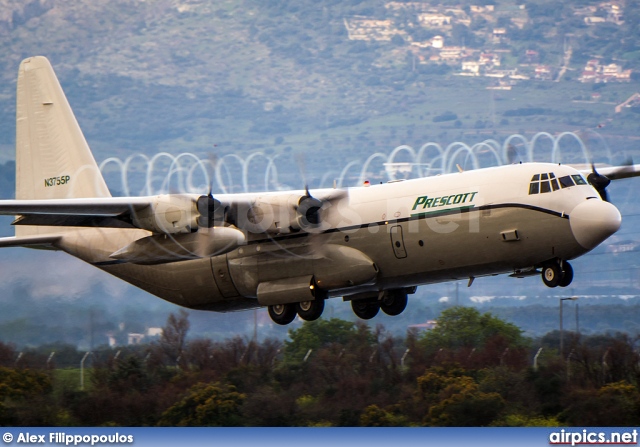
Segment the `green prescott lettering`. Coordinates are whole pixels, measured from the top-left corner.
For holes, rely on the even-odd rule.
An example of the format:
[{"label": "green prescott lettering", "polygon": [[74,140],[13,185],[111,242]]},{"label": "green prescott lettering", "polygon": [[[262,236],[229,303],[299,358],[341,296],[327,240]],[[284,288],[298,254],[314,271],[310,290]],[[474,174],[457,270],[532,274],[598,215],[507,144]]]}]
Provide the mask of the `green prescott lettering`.
[{"label": "green prescott lettering", "polygon": [[446,196],[437,197],[421,196],[417,198],[413,206],[412,210],[420,209],[433,208],[445,206],[469,203],[473,201],[477,191],[475,192],[470,192]]},{"label": "green prescott lettering", "polygon": [[70,181],[70,176],[68,175],[63,175],[65,176],[60,176],[48,178],[44,179],[44,186],[47,187],[58,186],[68,184]]}]

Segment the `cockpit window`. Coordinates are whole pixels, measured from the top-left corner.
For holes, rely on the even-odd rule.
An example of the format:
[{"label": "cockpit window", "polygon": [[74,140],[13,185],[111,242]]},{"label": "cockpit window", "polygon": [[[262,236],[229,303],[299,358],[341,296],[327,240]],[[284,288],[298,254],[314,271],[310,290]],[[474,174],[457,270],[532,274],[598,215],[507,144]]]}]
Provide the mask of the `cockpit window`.
[{"label": "cockpit window", "polygon": [[576,185],[586,185],[587,183],[587,182],[582,175],[578,174],[576,174],[571,176],[574,181],[575,181]]},{"label": "cockpit window", "polygon": [[540,186],[541,186],[540,191],[542,193],[546,193],[551,192],[551,189],[549,181],[541,181]]},{"label": "cockpit window", "polygon": [[554,173],[542,173],[533,175],[529,189],[529,194],[547,193],[552,191],[556,191],[562,188],[566,188],[578,185],[584,185],[588,184],[585,178],[579,174],[569,175],[558,178],[557,179]]},{"label": "cockpit window", "polygon": [[577,185],[582,185],[587,183],[583,176],[579,174],[573,175],[569,175],[558,178],[556,177],[555,173],[542,173],[533,175],[531,181],[529,189],[529,194],[547,193],[561,189]]},{"label": "cockpit window", "polygon": [[567,176],[562,177],[559,179],[561,187],[564,188],[570,187],[576,185],[571,177],[572,176],[567,175]]},{"label": "cockpit window", "polygon": [[553,173],[542,173],[533,175],[530,185],[529,194],[548,193],[554,190],[558,189],[557,181]]}]

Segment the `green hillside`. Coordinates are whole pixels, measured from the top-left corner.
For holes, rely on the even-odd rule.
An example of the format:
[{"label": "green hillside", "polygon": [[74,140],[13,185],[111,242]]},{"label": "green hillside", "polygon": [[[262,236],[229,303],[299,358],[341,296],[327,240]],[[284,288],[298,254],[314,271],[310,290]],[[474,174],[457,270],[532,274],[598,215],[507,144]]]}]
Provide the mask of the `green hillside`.
[{"label": "green hillside", "polygon": [[[482,1],[478,7],[466,0],[417,2],[349,1],[165,0],[116,0],[102,3],[89,0],[0,0],[0,45],[4,50],[0,65],[0,144],[10,149],[14,140],[15,78],[20,59],[40,53],[52,61],[88,139],[100,158],[139,151],[154,152],[159,150],[228,153],[261,149],[311,151],[315,163],[325,167],[348,154],[363,157],[378,150],[387,151],[401,144],[419,145],[426,142],[481,141],[484,134],[508,135],[515,132],[562,131],[596,127],[625,147],[638,130],[633,107],[616,114],[614,108],[640,89],[639,9],[632,0],[620,11],[603,2],[548,2]],[[620,71],[632,70],[627,80],[598,83],[578,81],[587,61],[596,59],[600,65],[616,64]],[[484,55],[494,55],[491,64],[480,65],[478,76],[461,76],[464,62],[480,61]],[[434,47],[434,36],[443,36],[445,53]],[[549,74],[537,79],[538,67],[548,67]]]}]

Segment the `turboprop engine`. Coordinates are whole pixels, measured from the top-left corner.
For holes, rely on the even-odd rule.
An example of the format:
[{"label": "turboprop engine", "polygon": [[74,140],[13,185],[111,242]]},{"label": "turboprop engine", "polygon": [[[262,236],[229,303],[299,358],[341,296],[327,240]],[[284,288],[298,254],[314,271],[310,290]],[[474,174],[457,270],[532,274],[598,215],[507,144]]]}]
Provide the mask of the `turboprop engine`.
[{"label": "turboprop engine", "polygon": [[132,214],[132,219],[133,223],[136,227],[157,233],[168,234],[190,233],[198,227],[197,219],[199,215],[196,204],[192,197],[187,195],[170,194],[168,195],[159,195],[155,197],[151,205]]},{"label": "turboprop engine", "polygon": [[133,224],[139,228],[150,231],[156,234],[136,240],[110,255],[111,258],[138,264],[156,264],[208,257],[227,253],[246,243],[245,233],[232,226],[224,225],[225,209],[220,202],[211,195],[196,197],[187,195],[174,194],[156,196],[151,205],[134,213],[132,217]]},{"label": "turboprop engine", "polygon": [[183,234],[159,234],[146,237],[137,240],[110,255],[112,258],[138,264],[155,264],[195,259],[227,253],[246,243],[245,234],[239,230],[231,227],[216,226],[211,228],[200,228],[197,233]]},{"label": "turboprop engine", "polygon": [[284,234],[297,231],[312,231],[320,227],[322,223],[322,211],[330,199],[322,200],[311,196],[308,191],[305,195],[269,196],[263,196],[256,198],[252,204],[248,205],[243,209],[238,208],[238,226],[247,229],[252,232],[259,233],[263,232],[280,234]]}]

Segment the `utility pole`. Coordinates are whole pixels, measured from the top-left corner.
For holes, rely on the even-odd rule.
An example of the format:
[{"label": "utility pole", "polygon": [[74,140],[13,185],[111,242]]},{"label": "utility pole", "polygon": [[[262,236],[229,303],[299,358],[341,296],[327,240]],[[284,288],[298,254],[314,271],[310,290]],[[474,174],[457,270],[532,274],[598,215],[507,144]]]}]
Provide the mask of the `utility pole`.
[{"label": "utility pole", "polygon": [[570,300],[576,300],[579,298],[576,296],[572,296],[574,297],[562,298],[559,299],[559,319],[560,341],[560,354],[563,359],[564,357],[564,343],[563,320],[563,301]]}]

